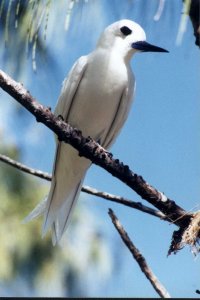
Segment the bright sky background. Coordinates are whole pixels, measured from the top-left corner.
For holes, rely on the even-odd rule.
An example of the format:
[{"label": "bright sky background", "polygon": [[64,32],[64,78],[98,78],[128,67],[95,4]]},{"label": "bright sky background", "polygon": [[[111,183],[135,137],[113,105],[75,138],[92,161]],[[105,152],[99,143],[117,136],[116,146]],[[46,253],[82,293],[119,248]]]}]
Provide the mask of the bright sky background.
[{"label": "bright sky background", "polygon": [[[42,103],[54,108],[60,91],[62,81],[77,58],[88,53],[93,50],[100,33],[109,24],[120,19],[127,18],[137,22],[145,29],[148,42],[170,50],[170,54],[152,53],[142,53],[134,56],[131,63],[136,78],[137,86],[135,100],[126,123],[117,141],[111,150],[115,157],[120,159],[134,171],[181,206],[187,210],[199,210],[200,181],[199,142],[200,124],[199,120],[200,112],[200,72],[200,61],[199,50],[194,43],[193,30],[189,20],[181,46],[176,46],[176,40],[182,9],[182,1],[167,1],[161,18],[157,23],[153,19],[157,9],[158,1],[152,0],[147,1],[139,0],[133,1],[107,0],[90,0],[73,11],[69,32],[64,32],[65,10],[59,18],[62,22],[58,22],[58,15],[57,9],[52,10],[47,35],[47,45],[50,49],[55,65],[46,60],[37,60],[37,74],[30,69],[29,77],[25,78],[22,74],[20,79],[35,97]],[[112,249],[115,268],[113,277],[101,288],[94,287],[91,296],[144,297],[157,297],[157,295],[120,239],[107,214],[109,206],[113,209],[131,238],[143,254],[159,279],[166,287],[173,297],[198,297],[194,290],[200,289],[200,259],[194,257],[187,248],[167,258],[167,254],[172,234],[177,227],[135,210],[82,194],[81,199],[87,205],[94,215],[100,231],[104,234]],[[23,155],[23,162],[31,166],[42,170],[51,172],[54,153],[54,141],[52,133],[42,125],[37,123],[26,111],[27,117],[27,124],[15,122],[16,132],[11,136],[22,147]],[[88,173],[84,184],[137,201],[142,201],[135,193],[115,178],[99,167],[93,166]],[[14,124],[14,120],[9,122],[7,130]],[[51,30],[53,26],[58,26],[56,31]],[[143,10],[141,2],[146,6]],[[91,285],[95,285],[95,278]]]}]

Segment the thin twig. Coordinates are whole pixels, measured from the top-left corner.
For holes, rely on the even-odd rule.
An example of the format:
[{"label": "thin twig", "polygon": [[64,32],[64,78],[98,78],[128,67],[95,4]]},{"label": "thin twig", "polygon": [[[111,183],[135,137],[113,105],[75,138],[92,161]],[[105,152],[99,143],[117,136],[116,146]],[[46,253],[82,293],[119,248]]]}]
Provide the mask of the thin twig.
[{"label": "thin twig", "polygon": [[93,188],[87,186],[83,186],[82,189],[82,191],[86,192],[86,193],[94,195],[116,203],[122,204],[129,207],[136,209],[154,216],[166,221],[169,221],[169,219],[161,212],[144,205],[140,202],[136,202],[125,198],[120,196],[115,195],[105,192],[99,191]]},{"label": "thin twig", "polygon": [[43,106],[35,100],[23,86],[22,84],[18,83],[1,70],[0,73],[0,87],[3,89],[35,116],[37,121],[43,123],[57,135],[59,140],[71,145],[78,150],[80,156],[83,156],[87,158],[97,165],[103,168],[126,184],[147,201],[158,209],[175,224],[180,227],[187,227],[192,217],[192,214],[186,214],[185,210],[179,206],[172,200],[168,198],[149,184],[140,176],[129,169],[129,167],[118,160],[113,158],[112,154],[107,151],[90,137],[83,137],[81,131],[72,127],[53,114],[49,108]]},{"label": "thin twig", "polygon": [[5,155],[0,154],[0,161],[4,162],[24,172],[35,176],[46,180],[49,181],[51,181],[52,177],[51,174],[49,174],[45,172],[31,168],[17,161],[12,159],[9,157]]},{"label": "thin twig", "polygon": [[110,208],[108,213],[114,225],[121,237],[121,238],[133,256],[136,261],[139,265],[141,270],[146,276],[147,278],[151,283],[153,287],[160,296],[164,298],[170,298],[170,294],[169,293],[166,289],[159,281],[150,268],[147,263],[144,257],[139,250],[138,250],[130,239],[127,233],[112,210]]},{"label": "thin twig", "polygon": [[[134,208],[141,211],[149,214],[164,220],[168,221],[168,218],[161,212],[154,209],[148,207],[139,202],[135,202],[124,198],[119,196],[113,195],[109,193],[100,191],[97,190],[88,186],[83,186],[81,191],[98,197],[99,197],[103,198],[107,200],[115,202],[119,204],[122,204],[129,207]],[[5,155],[0,154],[0,161],[1,161],[15,168],[27,173],[46,180],[51,182],[52,176],[52,175],[48,173],[28,167],[20,162],[16,161]]]}]

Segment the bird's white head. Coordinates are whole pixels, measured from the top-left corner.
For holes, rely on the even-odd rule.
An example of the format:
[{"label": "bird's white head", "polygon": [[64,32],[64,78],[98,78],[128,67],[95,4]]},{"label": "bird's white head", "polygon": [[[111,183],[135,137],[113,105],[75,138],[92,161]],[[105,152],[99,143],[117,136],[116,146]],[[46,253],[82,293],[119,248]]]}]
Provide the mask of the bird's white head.
[{"label": "bird's white head", "polygon": [[130,59],[135,52],[169,52],[162,48],[153,45],[146,42],[146,35],[144,31],[140,25],[130,20],[124,19],[126,20],[121,20],[112,24],[105,29],[100,38],[98,42],[97,47],[104,48],[110,50],[118,51],[124,58]]}]

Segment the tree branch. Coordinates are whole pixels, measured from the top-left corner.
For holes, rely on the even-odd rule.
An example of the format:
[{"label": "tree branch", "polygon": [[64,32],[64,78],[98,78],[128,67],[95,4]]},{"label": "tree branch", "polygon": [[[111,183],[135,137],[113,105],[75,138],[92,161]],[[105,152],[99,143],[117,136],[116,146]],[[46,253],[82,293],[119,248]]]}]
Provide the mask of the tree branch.
[{"label": "tree branch", "polygon": [[10,165],[11,166],[24,172],[35,176],[46,180],[51,182],[52,178],[51,174],[38,170],[31,168],[17,161],[12,159],[9,157],[5,155],[0,154],[0,161],[5,162],[5,163]]},{"label": "tree branch", "polygon": [[[81,190],[83,192],[114,202],[136,209],[154,216],[166,221],[168,221],[168,218],[161,212],[146,206],[139,202],[135,202],[124,198],[119,196],[113,195],[109,193],[100,191],[97,190],[88,186],[83,186]],[[27,173],[46,180],[49,181],[53,180],[52,179],[52,175],[32,168],[30,168],[23,164],[16,161],[5,155],[0,154],[0,161],[1,161],[15,168]]]},{"label": "tree branch", "polygon": [[86,192],[86,193],[94,195],[98,197],[100,197],[115,203],[122,204],[129,207],[139,210],[143,212],[159,218],[166,221],[169,221],[167,217],[161,212],[157,210],[151,208],[142,204],[143,203],[132,201],[120,196],[115,195],[105,192],[99,191],[93,188],[87,186],[83,186],[82,189],[82,191]]},{"label": "tree branch", "polygon": [[173,221],[173,223],[181,227],[187,227],[193,215],[194,214],[188,213],[174,202],[150,185],[140,176],[131,171],[127,165],[125,165],[117,159],[113,158],[111,153],[109,153],[95,141],[89,137],[86,138],[82,136],[81,131],[73,128],[59,118],[54,116],[49,108],[43,106],[37,102],[23,86],[23,85],[15,81],[2,71],[0,71],[0,87],[3,89],[35,116],[37,121],[43,123],[57,135],[59,140],[71,144],[79,153],[79,155],[87,158],[97,165],[103,168],[126,184],[143,198],[162,212],[168,218],[169,222]]},{"label": "tree branch", "polygon": [[200,49],[200,0],[191,0],[190,8],[189,11],[189,15],[193,26],[194,34],[194,35],[196,39],[195,43]]},{"label": "tree branch", "polygon": [[141,271],[144,273],[147,278],[151,283],[153,287],[160,296],[164,298],[170,298],[170,295],[163,285],[161,284],[148,265],[144,257],[143,256],[130,239],[127,233],[112,210],[110,208],[108,213],[114,225],[121,237],[121,238],[129,250],[140,267]]}]

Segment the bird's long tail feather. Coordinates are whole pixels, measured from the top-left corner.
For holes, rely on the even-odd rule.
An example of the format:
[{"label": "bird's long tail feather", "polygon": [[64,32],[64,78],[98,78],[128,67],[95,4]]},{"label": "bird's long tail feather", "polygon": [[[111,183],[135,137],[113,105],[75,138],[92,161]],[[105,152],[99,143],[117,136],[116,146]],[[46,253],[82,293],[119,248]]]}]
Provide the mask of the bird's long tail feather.
[{"label": "bird's long tail feather", "polygon": [[21,222],[25,224],[26,223],[44,214],[46,208],[47,202],[47,197],[45,197],[44,200],[41,201],[29,214],[29,215]]},{"label": "bird's long tail feather", "polygon": [[44,220],[42,232],[43,237],[47,232],[50,227],[52,231],[52,241],[54,245],[58,243],[67,227],[74,207],[76,203],[81,190],[82,185],[85,174],[87,170],[91,163],[90,161],[82,157],[79,157],[77,151],[70,146],[62,143],[58,143],[55,158],[53,171],[52,178],[51,187],[47,198],[37,205],[35,209],[25,218],[25,222],[29,221],[41,215],[44,215]]}]

